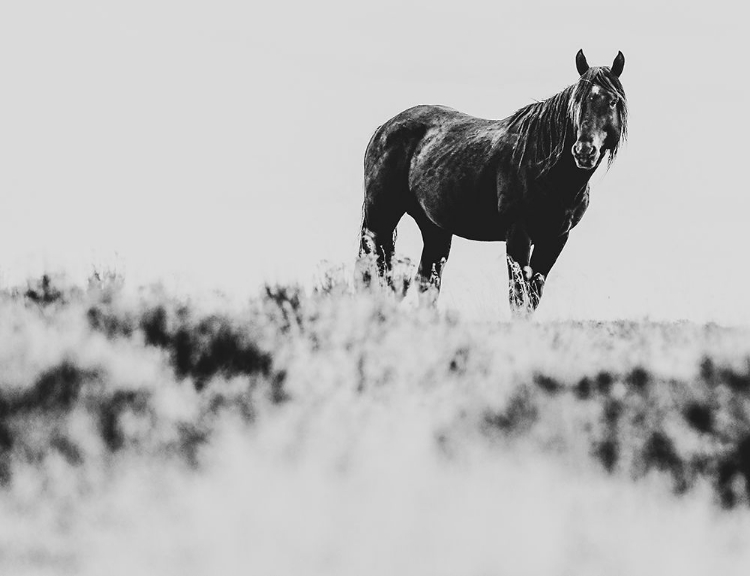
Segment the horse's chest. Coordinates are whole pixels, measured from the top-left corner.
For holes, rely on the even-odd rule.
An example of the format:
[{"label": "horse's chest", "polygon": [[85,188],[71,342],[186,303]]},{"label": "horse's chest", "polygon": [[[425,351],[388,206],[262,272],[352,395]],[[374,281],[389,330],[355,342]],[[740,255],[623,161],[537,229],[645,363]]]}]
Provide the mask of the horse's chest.
[{"label": "horse's chest", "polygon": [[545,195],[534,199],[528,206],[526,217],[528,232],[532,239],[549,236],[557,236],[567,233],[577,224],[586,208],[587,204],[587,196],[579,195],[568,201],[559,196]]}]

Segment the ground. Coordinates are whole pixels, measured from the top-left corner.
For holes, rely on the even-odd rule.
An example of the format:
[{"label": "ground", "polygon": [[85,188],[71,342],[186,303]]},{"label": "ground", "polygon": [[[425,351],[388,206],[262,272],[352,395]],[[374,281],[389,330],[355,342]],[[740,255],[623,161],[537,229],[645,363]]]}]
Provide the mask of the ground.
[{"label": "ground", "polygon": [[0,296],[0,514],[0,572],[7,574],[363,574],[454,575],[747,574],[750,569],[750,329],[683,323],[480,322],[430,308],[413,307],[383,292],[354,292],[344,283],[329,277],[311,292],[295,286],[269,286],[247,301],[177,297],[157,288],[129,291],[119,279],[95,277],[87,288],[66,287],[47,278]]}]

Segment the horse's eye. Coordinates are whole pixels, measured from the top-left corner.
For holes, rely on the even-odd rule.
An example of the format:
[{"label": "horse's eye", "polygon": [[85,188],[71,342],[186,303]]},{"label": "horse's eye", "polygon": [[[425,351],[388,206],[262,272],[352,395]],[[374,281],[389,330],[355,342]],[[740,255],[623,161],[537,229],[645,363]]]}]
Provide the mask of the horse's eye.
[{"label": "horse's eye", "polygon": [[614,99],[610,101],[609,105],[611,108],[615,108],[617,104],[617,99]]}]

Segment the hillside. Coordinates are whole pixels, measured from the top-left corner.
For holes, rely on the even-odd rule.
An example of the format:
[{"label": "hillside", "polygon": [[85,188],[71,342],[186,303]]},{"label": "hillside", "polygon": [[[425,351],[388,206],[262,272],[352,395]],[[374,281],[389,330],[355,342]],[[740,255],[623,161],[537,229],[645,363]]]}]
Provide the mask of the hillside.
[{"label": "hillside", "polygon": [[294,286],[270,286],[241,306],[219,297],[213,300],[178,298],[156,288],[134,292],[123,289],[119,280],[95,277],[87,289],[58,287],[48,278],[0,296],[0,560],[2,574],[428,574],[432,575],[575,574],[747,574],[750,564],[750,330],[684,323],[482,323],[411,306],[380,293],[355,294],[333,280],[310,294]]}]

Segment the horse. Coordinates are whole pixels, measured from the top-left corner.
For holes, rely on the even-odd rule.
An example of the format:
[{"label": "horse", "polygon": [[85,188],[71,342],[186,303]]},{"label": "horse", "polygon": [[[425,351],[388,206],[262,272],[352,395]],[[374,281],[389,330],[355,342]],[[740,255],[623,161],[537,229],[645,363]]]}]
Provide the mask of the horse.
[{"label": "horse", "polygon": [[582,50],[575,57],[579,80],[546,100],[531,103],[502,120],[481,119],[441,105],[419,105],[403,111],[376,129],[366,149],[364,161],[364,197],[357,268],[361,283],[368,287],[376,279],[393,287],[392,267],[397,225],[404,214],[409,214],[419,227],[424,244],[415,280],[420,294],[433,304],[437,298],[453,235],[476,241],[505,241],[509,281],[509,299],[512,316],[528,316],[538,307],[549,272],[568,240],[570,231],[579,223],[589,204],[589,180],[606,156],[610,166],[627,134],[627,101],[619,78],[624,68],[624,55],[619,51],[611,66],[590,67]]}]

